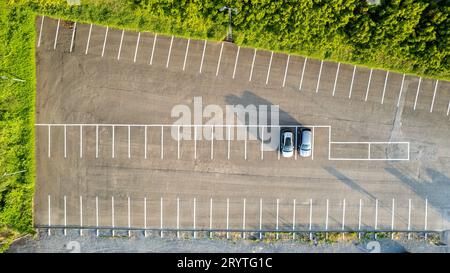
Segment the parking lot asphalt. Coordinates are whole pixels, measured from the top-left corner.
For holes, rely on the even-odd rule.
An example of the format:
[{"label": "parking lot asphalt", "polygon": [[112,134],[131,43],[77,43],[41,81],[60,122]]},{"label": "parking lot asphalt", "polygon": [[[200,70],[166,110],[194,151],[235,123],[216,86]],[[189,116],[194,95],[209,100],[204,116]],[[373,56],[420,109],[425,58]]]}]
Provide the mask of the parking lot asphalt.
[{"label": "parking lot asphalt", "polygon": [[[37,171],[36,176],[35,223],[39,225],[85,225],[146,227],[257,228],[340,228],[344,229],[379,228],[444,230],[449,228],[450,204],[449,198],[450,172],[449,118],[450,83],[361,67],[242,47],[230,43],[194,40],[154,34],[118,30],[101,26],[60,21],[58,33],[56,19],[36,17],[37,48],[36,149]],[[185,105],[193,110],[194,97],[201,97],[203,106],[216,105],[224,109],[226,105],[278,105],[281,125],[314,127],[314,158],[280,158],[276,151],[261,152],[261,143],[257,137],[252,140],[178,140],[173,138],[170,125],[177,119],[170,115],[175,105]],[[408,161],[330,160],[330,155],[352,158],[366,158],[368,150],[367,144],[343,145],[336,143],[330,146],[330,142],[373,142],[372,158],[396,157],[396,153],[379,142],[409,142]],[[207,127],[202,127],[206,136],[211,134]]]}]

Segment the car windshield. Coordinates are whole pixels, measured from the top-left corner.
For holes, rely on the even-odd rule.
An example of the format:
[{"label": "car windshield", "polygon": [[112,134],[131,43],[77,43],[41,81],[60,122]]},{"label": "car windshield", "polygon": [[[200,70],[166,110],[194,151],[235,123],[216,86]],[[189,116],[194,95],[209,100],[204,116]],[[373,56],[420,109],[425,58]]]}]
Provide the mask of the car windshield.
[{"label": "car windshield", "polygon": [[302,144],[301,147],[302,150],[310,150],[311,146],[310,144]]},{"label": "car windshield", "polygon": [[285,146],[291,146],[292,145],[291,142],[291,138],[289,137],[288,136],[285,140]]}]

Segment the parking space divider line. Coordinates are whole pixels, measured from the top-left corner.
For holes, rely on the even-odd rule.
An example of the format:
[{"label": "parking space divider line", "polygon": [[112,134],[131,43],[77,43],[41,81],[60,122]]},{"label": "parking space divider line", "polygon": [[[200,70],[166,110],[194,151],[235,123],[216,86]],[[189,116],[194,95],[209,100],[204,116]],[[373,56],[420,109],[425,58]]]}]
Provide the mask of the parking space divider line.
[{"label": "parking space divider line", "polygon": [[365,101],[367,101],[369,93],[371,82],[373,71],[373,70],[371,67],[368,81],[366,92],[365,99]]},{"label": "parking space divider line", "polygon": [[266,84],[267,86],[268,82],[270,75],[271,68],[273,56],[273,51],[271,51],[271,53],[268,69],[266,79]]},{"label": "parking space divider line", "polygon": [[176,216],[177,214],[176,218],[177,216],[176,220],[177,234],[177,238],[181,237],[180,236],[179,227],[180,229],[179,220],[179,212],[180,208],[179,203],[179,199],[177,196],[177,209],[176,214],[177,212]]},{"label": "parking space divider line", "polygon": [[238,46],[238,48],[236,56],[234,68],[233,73],[232,79],[233,78],[234,80],[235,76],[236,70],[238,62],[240,50],[240,46]]},{"label": "parking space divider line", "polygon": [[[362,199],[359,199],[359,206],[358,221],[358,231],[360,231],[361,231],[361,227],[362,215]],[[361,237],[361,233],[359,232],[358,235],[359,240]]]},{"label": "parking space divider line", "polygon": [[98,130],[99,128],[97,124],[96,126],[96,158],[98,158],[99,150],[98,144],[99,140],[99,134]]},{"label": "parking space divider line", "polygon": [[437,91],[438,83],[439,85],[439,80],[436,80],[435,86],[434,89],[433,96],[430,108],[430,114],[433,110],[434,104]]},{"label": "parking space divider line", "polygon": [[152,48],[150,61],[149,63],[151,66],[153,62],[153,58],[156,44],[157,37],[157,33],[155,33],[154,36]]},{"label": "parking space divider line", "polygon": [[[212,230],[212,219],[213,215],[212,217],[213,209],[213,200],[214,199],[210,198],[210,202],[209,217],[209,229]],[[212,238],[213,234],[211,230],[209,233],[209,237]]]},{"label": "parking space divider line", "polygon": [[[408,204],[408,228],[407,228],[409,232],[411,229],[411,213],[412,207],[411,209],[412,203],[411,199],[409,199]],[[408,239],[410,239],[411,235],[410,237],[411,233],[408,233]]]},{"label": "parking space divider line", "polygon": [[171,36],[171,41],[170,43],[168,55],[166,65],[166,69],[167,67],[168,69],[170,60],[172,48],[174,37],[174,35]]},{"label": "parking space divider line", "polygon": [[450,112],[450,101],[449,99],[448,108],[447,106],[447,111],[446,115],[448,116]]},{"label": "parking space divider line", "polygon": [[295,240],[296,234],[294,231],[295,231],[296,223],[296,199],[293,199],[293,209],[292,220],[292,224],[293,238],[291,239]]},{"label": "parking space divider line", "polygon": [[326,199],[326,213],[325,226],[325,230],[328,230],[329,214],[329,199]]},{"label": "parking space divider line", "polygon": [[[64,195],[64,225],[66,228],[67,224],[67,208],[66,195]],[[64,228],[64,236],[68,235],[67,234],[67,230],[68,229]]]},{"label": "parking space divider line", "polygon": [[227,159],[230,159],[230,154],[231,138],[231,133],[230,135],[231,127],[229,126],[227,126],[228,132],[228,140],[227,155]]},{"label": "parking space divider line", "polygon": [[[244,136],[244,159],[247,160],[247,140],[248,136],[247,133],[248,127],[245,127]],[[450,106],[450,101],[449,103],[449,108]]]},{"label": "parking space divider line", "polygon": [[161,152],[160,150],[161,156],[160,154],[161,158],[162,159],[163,159],[164,153],[163,145],[164,147],[163,139],[164,129],[163,131],[164,127],[162,125],[161,128]]},{"label": "parking space divider line", "polygon": [[399,107],[401,97],[403,90],[405,78],[405,76],[407,75],[403,74],[401,85],[399,92],[397,104],[397,107]]},{"label": "parking space divider line", "polygon": [[349,93],[348,98],[350,99],[351,97],[353,88],[354,82],[356,71],[357,66],[354,65],[353,69],[351,82],[350,85]]},{"label": "parking space divider line", "polygon": [[320,84],[322,71],[323,65],[323,60],[321,60],[321,62],[319,72],[318,78],[316,86],[316,91],[314,92],[318,93]]},{"label": "parking space divider line", "polygon": [[346,210],[346,199],[343,199],[343,204],[342,219],[342,229],[344,232],[345,228],[345,224]]},{"label": "parking space divider line", "polygon": [[109,26],[107,26],[105,32],[104,40],[103,45],[101,57],[104,57],[104,53],[105,51],[107,38],[109,29]]},{"label": "parking space divider line", "polygon": [[288,54],[286,65],[285,70],[283,81],[282,87],[285,87],[286,80],[289,64],[290,58],[290,54]]},{"label": "parking space divider line", "polygon": [[194,126],[194,159],[197,159],[197,126]]},{"label": "parking space divider line", "polygon": [[81,195],[80,194],[79,200],[80,212],[80,236],[83,236],[83,229],[81,227],[83,227],[83,199]]},{"label": "parking space divider line", "polygon": [[219,72],[221,61],[222,55],[224,44],[222,41],[221,46],[221,47],[219,55],[218,63],[217,64],[216,75],[217,77]]},{"label": "parking space divider line", "polygon": [[135,64],[136,60],[138,51],[139,45],[140,40],[141,32],[138,32],[138,35],[136,45],[134,57],[133,63],[134,62]]},{"label": "parking space divider line", "polygon": [[304,60],[301,76],[300,79],[299,87],[299,91],[301,91],[303,86],[304,72],[305,74],[306,64],[308,59],[306,56]]},{"label": "parking space divider line", "polygon": [[[49,193],[48,198],[48,226],[51,227],[51,197]],[[51,236],[51,230],[49,227],[48,232],[48,236]]]},{"label": "parking space divider line", "polygon": [[64,158],[67,158],[67,125],[64,125]]},{"label": "parking space divider line", "polygon": [[333,91],[332,95],[335,96],[335,94],[338,78],[339,72],[341,63],[339,61],[337,68],[335,78],[333,89]]},{"label": "parking space divider line", "polygon": [[193,234],[194,240],[197,236],[197,232],[195,231],[196,229],[196,198],[194,198],[193,201],[193,227],[194,231]]},{"label": "parking space divider line", "polygon": [[57,24],[57,26],[55,36],[53,49],[56,50],[57,43],[59,31],[60,25],[60,19],[58,19]]},{"label": "parking space divider line", "polygon": [[[393,232],[394,228],[395,214],[395,198],[392,199],[391,217],[391,229]],[[391,235],[391,239],[394,239],[394,234],[392,233]]]},{"label": "parking space divider line", "polygon": [[124,28],[122,31],[120,43],[119,48],[117,59],[118,60],[120,60],[121,52],[123,42],[124,32]]},{"label": "parking space divider line", "polygon": [[180,126],[177,126],[177,159],[180,159]]},{"label": "parking space divider line", "polygon": [[416,94],[414,106],[414,110],[416,110],[416,107],[417,103],[420,90],[421,83],[422,81],[422,77],[419,77],[419,80]]},{"label": "parking space divider line", "polygon": [[260,229],[259,235],[259,239],[262,239],[262,231],[261,233],[262,227],[262,201],[263,203],[262,198],[260,198],[259,214],[259,231]]},{"label": "parking space divider line", "polygon": [[115,127],[113,124],[112,129],[112,158],[115,158]]},{"label": "parking space divider line", "polygon": [[298,154],[297,156],[298,152],[298,140],[299,136],[298,132],[298,128],[296,125],[295,130],[295,135],[294,133],[295,138],[295,142],[294,155],[294,159],[297,160]]},{"label": "parking space divider line", "polygon": [[[310,202],[309,217],[309,229],[311,232],[312,228],[312,214],[313,210],[312,209],[312,199],[310,199],[310,200],[309,204]],[[310,240],[312,240],[312,234],[310,231]]]},{"label": "parking space divider line", "polygon": [[190,39],[189,37],[187,44],[184,58],[183,67],[183,71],[185,71],[185,68],[187,60],[189,48],[190,43]]},{"label": "parking space divider line", "polygon": [[389,71],[386,71],[385,79],[384,84],[382,95],[381,104],[385,103],[384,102],[385,94],[388,80],[389,76]]},{"label": "parking space divider line", "polygon": [[200,75],[202,72],[203,65],[205,54],[207,44],[207,40],[205,38],[204,43],[204,45],[202,55],[200,66],[199,71]]},{"label": "parking space divider line", "polygon": [[226,201],[226,227],[227,231],[226,234],[226,238],[229,239],[229,234],[228,229],[229,231],[229,198],[227,198]]},{"label": "parking space divider line", "polygon": [[112,233],[113,238],[115,235],[115,229],[114,231],[115,223],[115,215],[114,206],[115,208],[114,201],[114,196],[112,196],[111,199],[112,216],[112,220],[111,218],[112,224],[112,228],[113,226]]},{"label": "parking space divider line", "polygon": [[213,159],[214,155],[214,126],[211,126],[211,159]]},{"label": "parking space divider line", "polygon": [[[97,195],[95,199],[96,209],[95,215],[96,219],[96,227],[100,226],[99,225],[99,211],[98,206],[99,208],[98,203],[98,197]],[[98,238],[99,234],[99,229],[96,229],[96,235]]]},{"label": "parking space divider line", "polygon": [[[279,229],[279,200],[277,197],[276,202],[276,231],[280,230]],[[276,236],[277,241],[279,238],[279,234],[277,231]]]},{"label": "parking space divider line", "polygon": [[[379,202],[377,198],[375,201],[375,219],[374,230],[377,230],[378,228],[378,208]],[[376,232],[375,234],[375,240],[376,238]]]},{"label": "parking space divider line", "polygon": [[245,228],[246,230],[246,198],[244,198],[243,201],[243,220],[242,229],[244,232],[242,234],[242,238],[245,239],[246,237]]},{"label": "parking space divider line", "polygon": [[51,156],[51,125],[48,125],[48,158],[52,157]]},{"label": "parking space divider line", "polygon": [[[311,160],[314,160],[314,151],[315,135],[315,127],[313,127],[312,130],[312,143],[311,147],[312,145],[311,149],[312,147],[311,152]],[[330,130],[331,132],[331,129]]]},{"label": "parking space divider line", "polygon": [[161,197],[160,200],[160,229],[161,229],[160,233],[160,237],[162,238],[164,237],[163,230],[163,197]]},{"label": "parking space divider line", "polygon": [[249,82],[251,82],[253,73],[254,66],[256,57],[257,50],[255,47],[254,51],[252,63],[250,74],[249,78]]},{"label": "parking space divider line", "polygon": [[85,55],[89,54],[88,53],[89,46],[90,42],[90,39],[92,31],[93,24],[91,22],[89,30],[88,39],[86,44]]},{"label": "parking space divider line", "polygon": [[73,48],[75,35],[77,24],[77,22],[74,22],[72,33],[70,48],[70,54],[73,50]]},{"label": "parking space divider line", "polygon": [[45,16],[43,16],[42,15],[41,20],[39,35],[38,40],[37,47],[40,47],[42,34],[43,27]]},{"label": "parking space divider line", "polygon": [[265,159],[264,158],[264,130],[262,126],[261,128],[261,160]]},{"label": "parking space divider line", "polygon": [[147,197],[144,197],[144,229],[145,227],[144,233],[144,237],[147,237]]},{"label": "parking space divider line", "polygon": [[127,199],[128,203],[128,229],[129,227],[128,233],[128,237],[131,237],[131,229],[130,231],[131,225],[131,199],[129,195]]},{"label": "parking space divider line", "polygon": [[82,127],[83,128],[81,124],[79,128],[80,128],[79,134],[80,132],[80,158],[84,157],[83,156],[83,131]]},{"label": "parking space divider line", "polygon": [[144,127],[144,158],[147,159],[147,142],[148,144],[147,137],[147,133],[148,129],[146,124]]},{"label": "parking space divider line", "polygon": [[[426,197],[425,202],[425,214],[424,219],[425,217],[424,222],[424,230],[427,230],[428,222],[428,200]],[[425,239],[427,239],[427,233],[425,233]]]}]

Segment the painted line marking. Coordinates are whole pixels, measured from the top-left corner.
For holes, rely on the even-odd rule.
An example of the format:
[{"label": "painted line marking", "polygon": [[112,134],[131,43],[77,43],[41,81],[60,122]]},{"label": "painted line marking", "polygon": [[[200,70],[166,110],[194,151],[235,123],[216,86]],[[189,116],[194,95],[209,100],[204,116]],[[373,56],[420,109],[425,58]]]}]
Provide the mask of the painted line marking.
[{"label": "painted line marking", "polygon": [[286,87],[285,86],[287,75],[289,64],[290,58],[290,54],[288,54],[286,65],[285,70],[283,81],[282,87]]},{"label": "painted line marking", "polygon": [[197,126],[194,126],[194,159],[197,159]]},{"label": "painted line marking", "polygon": [[378,212],[379,202],[377,198],[375,201],[375,222],[374,229],[377,230],[378,228]]},{"label": "painted line marking", "polygon": [[147,130],[148,132],[147,126],[144,126],[144,158],[147,159],[147,142],[148,144],[147,137]]},{"label": "painted line marking", "polygon": [[[276,229],[278,232],[279,228],[279,200],[277,197],[276,202]],[[277,241],[279,238],[279,234],[277,231],[276,236]]]},{"label": "painted line marking", "polygon": [[446,115],[448,116],[450,111],[450,99],[449,101]]},{"label": "painted line marking", "polygon": [[253,73],[254,66],[256,57],[257,50],[255,47],[254,51],[252,63],[250,74],[249,78],[249,82],[251,82]]},{"label": "painted line marking", "polygon": [[214,126],[212,126],[211,131],[211,159],[213,159],[214,155]]},{"label": "painted line marking", "polygon": [[131,129],[129,125],[128,128],[128,158],[131,158],[131,131],[130,133]]},{"label": "painted line marking", "polygon": [[135,51],[134,58],[133,62],[136,62],[137,55],[139,46],[140,38],[141,34],[139,31],[138,34],[136,45]]},{"label": "painted line marking", "polygon": [[[362,214],[362,199],[360,199],[359,202],[359,207],[358,222],[358,231],[361,231]],[[360,237],[360,232],[359,234],[359,239]]]},{"label": "painted line marking", "polygon": [[261,149],[260,147],[261,151],[261,160],[265,159],[264,158],[264,129],[265,128],[261,127]]},{"label": "painted line marking", "polygon": [[88,53],[88,52],[90,41],[92,30],[93,24],[90,24],[89,32],[88,37],[88,38],[85,51],[85,55],[89,54]]},{"label": "painted line marking", "polygon": [[112,158],[116,157],[115,156],[115,126],[112,126]]},{"label": "painted line marking", "polygon": [[343,199],[343,205],[342,220],[342,229],[344,232],[345,228],[345,224],[346,208],[346,199]]},{"label": "painted line marking", "polygon": [[[393,232],[394,228],[395,214],[395,200],[393,197],[392,202],[391,217],[391,229]],[[392,240],[394,236],[394,235],[392,232],[391,237]]]},{"label": "painted line marking", "polygon": [[[247,133],[248,127],[245,127],[244,136],[244,159],[247,160],[247,137],[248,137]],[[449,103],[449,108],[450,106],[450,101]]]},{"label": "painted line marking", "polygon": [[112,222],[112,235],[114,238],[115,234],[115,229],[114,231],[115,223],[115,215],[114,206],[115,208],[114,203],[114,196],[112,196],[111,198],[111,202],[112,216],[112,220],[111,218]]},{"label": "painted line marking", "polygon": [[313,127],[312,130],[312,145],[311,149],[312,147],[311,154],[311,160],[314,160],[314,144],[315,142],[314,140],[315,136],[314,138],[315,133],[314,135],[315,131],[315,127]]},{"label": "painted line marking", "polygon": [[147,227],[147,197],[144,197],[144,230],[145,228],[144,233],[144,237],[147,237],[147,229],[146,231]]},{"label": "painted line marking", "polygon": [[[212,230],[212,221],[213,205],[213,200],[214,199],[210,198],[210,202],[209,217],[209,229]],[[211,239],[213,234],[211,230],[209,236]]]},{"label": "painted line marking", "polygon": [[161,229],[160,233],[160,237],[162,238],[164,237],[163,232],[163,197],[161,197],[160,200],[160,231]]},{"label": "painted line marking", "polygon": [[[100,226],[99,225],[99,211],[98,206],[99,208],[98,203],[98,197],[97,195],[95,200],[96,204],[96,227]],[[96,235],[98,238],[99,234],[99,229],[97,229],[96,231]]]},{"label": "painted line marking", "polygon": [[[425,202],[425,214],[424,218],[425,216],[424,223],[424,230],[427,230],[428,222],[428,200],[426,197]],[[425,233],[425,240],[427,237],[427,233]]]},{"label": "painted line marking", "polygon": [[370,72],[368,82],[367,88],[366,90],[365,101],[367,101],[369,93],[371,82],[373,71],[373,69],[370,69]]},{"label": "painted line marking", "polygon": [[[48,195],[48,226],[51,227],[51,197],[52,196]],[[51,234],[51,230],[49,227],[48,232],[48,236],[52,235]]]},{"label": "painted line marking", "polygon": [[48,125],[48,158],[52,157],[51,156],[51,125]]},{"label": "painted line marking", "polygon": [[[79,198],[80,214],[80,227],[84,226],[83,225],[83,200],[81,195]],[[80,228],[80,236],[83,236],[83,229]]]},{"label": "painted line marking", "polygon": [[[292,230],[294,231],[296,226],[296,199],[293,199],[293,206],[292,223]],[[295,234],[296,236],[295,232],[293,232],[293,240],[295,240]]]},{"label": "painted line marking", "polygon": [[267,73],[266,82],[266,86],[268,83],[268,82],[270,75],[271,68],[273,57],[273,51],[271,51],[270,62],[269,60],[269,65]]},{"label": "painted line marking", "polygon": [[433,96],[430,108],[430,114],[433,110],[434,104],[437,91],[438,83],[439,85],[439,80],[436,80],[435,86],[433,94]]},{"label": "painted line marking", "polygon": [[197,232],[195,231],[196,227],[196,198],[194,198],[193,201],[193,226],[194,232],[193,234],[194,240],[197,236]]},{"label": "painted line marking", "polygon": [[243,201],[243,221],[242,228],[244,232],[242,234],[242,238],[245,239],[246,235],[245,231],[246,227],[246,198],[244,198]]},{"label": "painted line marking", "polygon": [[[412,204],[410,203],[412,203],[411,199],[409,199],[408,206],[408,228],[407,228],[409,232],[411,229],[411,208]],[[409,240],[411,236],[410,235],[412,234],[408,233],[408,238]]]},{"label": "painted line marking", "polygon": [[163,134],[164,130],[162,129],[165,127],[161,126],[161,149],[160,153],[161,155],[161,159],[163,159],[164,154],[163,143],[164,145],[163,140]]},{"label": "painted line marking", "polygon": [[122,31],[120,43],[119,48],[117,59],[118,60],[120,60],[121,52],[123,42],[124,32],[124,28]]},{"label": "painted line marking", "polygon": [[261,234],[262,226],[262,198],[260,198],[259,215],[259,231],[260,229],[259,236],[260,241],[262,238],[262,232]]},{"label": "painted line marking", "polygon": [[83,154],[83,132],[82,125],[80,125],[79,129],[80,127],[80,158],[82,158]]},{"label": "painted line marking", "polygon": [[389,76],[389,71],[386,71],[385,79],[382,95],[381,104],[385,103],[384,102],[385,94],[387,86],[387,84]]},{"label": "painted line marking", "polygon": [[[67,224],[67,208],[66,195],[64,195],[64,225],[66,228]],[[68,229],[64,228],[64,236],[68,235],[67,234],[67,230]]]},{"label": "painted line marking", "polygon": [[416,107],[417,103],[420,90],[421,83],[422,81],[422,77],[420,77],[419,80],[416,94],[414,106],[414,110],[416,110]]},{"label": "painted line marking", "polygon": [[300,79],[299,87],[299,91],[301,91],[303,86],[304,73],[306,68],[306,64],[308,59],[307,56],[304,60],[302,71]]},{"label": "painted line marking", "polygon": [[131,229],[130,231],[131,225],[131,201],[129,195],[127,199],[128,203],[128,229],[129,227],[128,233],[128,237],[131,237]]},{"label": "painted line marking", "polygon": [[337,68],[335,78],[333,89],[333,91],[332,95],[335,96],[335,94],[338,78],[339,72],[341,63],[339,61]]},{"label": "painted line marking", "polygon": [[180,126],[177,126],[177,159],[180,159]]},{"label": "painted line marking", "polygon": [[405,78],[405,74],[403,74],[401,85],[399,92],[398,100],[397,103],[397,107],[399,107],[401,97],[403,90]]},{"label": "painted line marking", "polygon": [[64,125],[64,158],[67,158],[67,127],[68,126]]},{"label": "painted line marking", "polygon": [[45,16],[42,16],[40,27],[39,35],[37,47],[40,47],[41,42],[42,32],[44,22]]},{"label": "painted line marking", "polygon": [[297,160],[298,148],[297,150],[298,144],[298,140],[299,136],[298,132],[298,128],[296,125],[295,130],[295,138],[294,159]]},{"label": "painted line marking", "polygon": [[[310,202],[309,217],[309,229],[311,232],[312,228],[312,199],[310,199],[310,200],[309,204]],[[312,240],[312,234],[310,231],[310,240]]]},{"label": "painted line marking", "polygon": [[236,56],[234,68],[233,73],[232,79],[233,78],[234,80],[235,76],[236,70],[238,62],[240,50],[240,46],[238,46],[238,48]]},{"label": "painted line marking", "polygon": [[104,53],[105,51],[107,38],[109,29],[109,26],[107,26],[105,32],[104,41],[102,51],[101,57],[104,57]]},{"label": "painted line marking", "polygon": [[227,159],[230,159],[230,153],[231,139],[230,130],[231,132],[231,127],[229,126],[227,126],[228,132],[227,137],[228,135],[227,155]]},{"label": "painted line marking", "polygon": [[166,64],[166,68],[168,68],[170,60],[172,48],[174,38],[173,34],[171,37],[171,41],[170,43],[168,55]]},{"label": "painted line marking", "polygon": [[226,228],[227,232],[226,233],[226,238],[229,239],[229,231],[228,233],[229,227],[229,198],[227,198],[226,201]]},{"label": "painted line marking", "polygon": [[149,64],[152,65],[153,61],[153,59],[156,43],[157,37],[157,33],[155,33],[154,38],[152,49],[151,56]]},{"label": "painted line marking", "polygon": [[187,44],[185,54],[183,65],[183,71],[185,71],[185,68],[187,60],[189,48],[190,43],[190,39],[189,37]]},{"label": "painted line marking", "polygon": [[318,93],[320,84],[321,77],[323,65],[323,60],[321,60],[320,68],[319,70],[319,74],[316,86],[316,91],[314,92]]},{"label": "painted line marking", "polygon": [[351,98],[354,82],[356,72],[356,68],[358,67],[354,66],[353,70],[351,83],[350,86],[348,98],[350,99]]},{"label": "painted line marking", "polygon": [[203,65],[205,54],[207,43],[207,39],[206,41],[205,39],[204,44],[202,55],[200,66],[199,71],[200,75],[202,72]]},{"label": "painted line marking", "polygon": [[53,49],[56,50],[57,43],[59,31],[60,25],[60,19],[58,19],[57,24],[56,32],[55,34],[54,45]]},{"label": "painted line marking", "polygon": [[96,153],[96,158],[98,158],[99,146],[98,148],[99,137],[99,133],[98,131],[99,127],[100,126],[96,125],[96,151],[95,149]]},{"label": "painted line marking", "polygon": [[74,22],[72,34],[71,40],[70,51],[71,52],[73,51],[74,41],[75,35],[77,24],[77,22]]},{"label": "painted line marking", "polygon": [[224,44],[222,41],[219,57],[216,71],[216,75],[217,77],[219,72],[221,61],[223,50]]},{"label": "painted line marking", "polygon": [[180,236],[179,227],[180,229],[179,214],[180,208],[179,203],[180,205],[179,200],[179,198],[175,199],[177,200],[177,205],[176,216],[177,214],[176,222],[177,234],[177,238],[181,237]]}]

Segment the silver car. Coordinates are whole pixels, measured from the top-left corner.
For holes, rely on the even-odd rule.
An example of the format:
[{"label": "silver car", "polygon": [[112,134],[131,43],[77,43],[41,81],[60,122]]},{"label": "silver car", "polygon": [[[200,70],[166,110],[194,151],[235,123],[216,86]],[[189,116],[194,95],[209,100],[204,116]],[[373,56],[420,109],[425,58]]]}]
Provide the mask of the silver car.
[{"label": "silver car", "polygon": [[293,133],[289,131],[284,131],[286,132],[282,132],[281,139],[281,143],[280,147],[281,153],[283,157],[292,157],[294,152],[294,137]]},{"label": "silver car", "polygon": [[304,128],[306,129],[301,130],[301,142],[298,148],[298,151],[301,157],[307,157],[311,156],[312,144],[312,134],[310,129],[308,128]]}]

